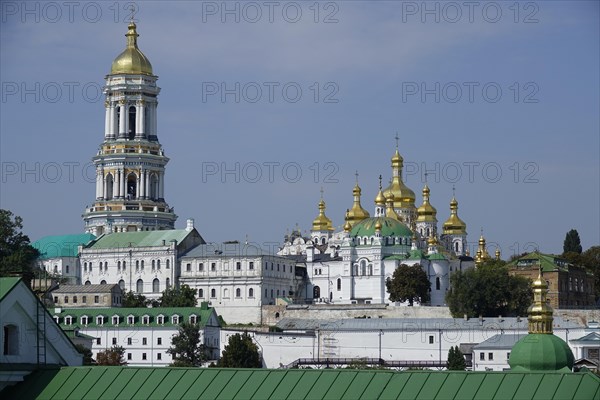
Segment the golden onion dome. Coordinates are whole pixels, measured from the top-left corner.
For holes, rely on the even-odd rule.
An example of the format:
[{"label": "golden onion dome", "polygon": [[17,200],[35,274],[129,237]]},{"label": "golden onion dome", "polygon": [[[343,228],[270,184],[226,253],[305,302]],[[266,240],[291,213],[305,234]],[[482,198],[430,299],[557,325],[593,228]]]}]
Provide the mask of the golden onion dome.
[{"label": "golden onion dome", "polygon": [[430,190],[426,183],[423,189],[423,203],[417,210],[417,222],[437,222],[436,216],[438,211],[430,204],[429,199]]},{"label": "golden onion dome", "polygon": [[139,49],[137,45],[137,37],[139,36],[136,30],[136,25],[132,20],[128,27],[128,31],[126,35],[127,43],[125,50],[120,55],[116,57],[112,64],[110,75],[125,74],[132,74],[153,75],[152,66],[148,59]]},{"label": "golden onion dome", "polygon": [[386,217],[397,219],[398,221],[402,221],[402,217],[399,215],[397,213],[394,209],[394,198],[393,193],[389,192],[388,193],[385,197],[386,199]]},{"label": "golden onion dome", "polygon": [[457,213],[458,207],[458,203],[454,196],[450,203],[451,215],[443,225],[443,233],[453,235],[466,235],[466,223],[459,218]]},{"label": "golden onion dome", "polygon": [[378,218],[375,225],[375,230],[377,231],[381,231],[382,225],[380,220]]},{"label": "golden onion dome", "polygon": [[351,230],[352,226],[350,222],[350,214],[349,216],[350,210],[348,209],[346,210],[345,223],[343,227],[345,233],[346,232],[350,232]]},{"label": "golden onion dome", "polygon": [[377,206],[385,206],[386,199],[383,194],[382,189],[381,178],[382,180],[381,174],[379,177],[379,190],[377,195],[374,201]]},{"label": "golden onion dome", "polygon": [[352,208],[348,211],[346,219],[352,224],[356,223],[370,217],[369,212],[362,207],[360,200],[361,193],[361,189],[357,182],[353,190],[353,195],[354,199]]},{"label": "golden onion dome", "polygon": [[402,178],[403,159],[397,148],[395,153],[391,160],[392,168],[392,180],[389,186],[383,191],[386,195],[390,192],[394,195],[395,201],[394,207],[397,209],[400,208],[414,208],[415,196],[414,192],[403,183]]},{"label": "golden onion dome", "polygon": [[332,223],[330,219],[325,215],[325,211],[326,207],[325,202],[322,198],[319,203],[319,215],[313,220],[312,227],[312,231],[333,231]]}]

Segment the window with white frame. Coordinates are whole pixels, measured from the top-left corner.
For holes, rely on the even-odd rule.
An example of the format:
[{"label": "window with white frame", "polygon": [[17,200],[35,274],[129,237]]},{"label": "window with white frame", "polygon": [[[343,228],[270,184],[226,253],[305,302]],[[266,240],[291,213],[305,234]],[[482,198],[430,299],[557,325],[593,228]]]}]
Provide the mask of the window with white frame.
[{"label": "window with white frame", "polygon": [[71,316],[66,316],[64,319],[66,325],[72,325],[73,319],[73,317]]},{"label": "window with white frame", "polygon": [[112,317],[112,324],[114,325],[118,325],[120,321],[120,317],[115,315],[115,316]]},{"label": "window with white frame", "polygon": [[104,321],[104,316],[100,316],[102,315],[98,316],[97,315],[96,321],[97,325],[103,325]]},{"label": "window with white frame", "polygon": [[133,315],[129,315],[127,318],[127,323],[131,325],[133,325],[135,320],[135,317]]},{"label": "window with white frame", "polygon": [[179,324],[179,316],[177,315],[173,315],[172,318],[172,324],[177,325],[175,324]]},{"label": "window with white frame", "polygon": [[150,322],[150,316],[146,315],[145,314],[142,318],[142,322],[144,325],[148,325]]},{"label": "window with white frame", "polygon": [[162,325],[163,323],[164,325],[164,316],[162,315],[158,315],[157,318],[157,323]]},{"label": "window with white frame", "polygon": [[81,324],[84,325],[88,325],[89,317],[86,315],[85,315],[81,317]]}]

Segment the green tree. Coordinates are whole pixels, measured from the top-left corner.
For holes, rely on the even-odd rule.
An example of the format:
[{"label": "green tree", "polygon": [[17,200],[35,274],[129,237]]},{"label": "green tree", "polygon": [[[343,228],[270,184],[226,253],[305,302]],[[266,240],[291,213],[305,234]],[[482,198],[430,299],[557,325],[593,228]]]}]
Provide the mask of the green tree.
[{"label": "green tree", "polygon": [[401,302],[408,301],[411,307],[416,300],[420,303],[427,303],[430,299],[430,283],[427,275],[419,264],[413,266],[409,266],[405,264],[401,264],[395,270],[391,279],[386,280],[386,286],[391,301],[399,301]]},{"label": "green tree", "polygon": [[82,344],[76,344],[75,347],[79,353],[83,355],[83,365],[92,365],[95,363],[93,359],[93,355],[92,350]]},{"label": "green tree", "polygon": [[181,288],[168,288],[163,292],[161,297],[159,300],[160,307],[195,307],[196,305],[195,290],[191,288],[187,285],[181,285]]},{"label": "green tree", "polygon": [[447,370],[466,370],[466,362],[463,354],[457,345],[449,348],[447,363]]},{"label": "green tree", "polygon": [[115,345],[110,348],[105,350],[98,353],[96,359],[97,365],[110,366],[119,366],[126,365],[127,363],[124,358],[125,349],[121,346]]},{"label": "green tree", "polygon": [[580,255],[580,264],[584,267],[590,272],[594,275],[594,280],[596,300],[600,299],[600,246],[592,246]]},{"label": "green tree", "polygon": [[218,363],[218,367],[233,368],[262,368],[262,362],[257,346],[247,332],[242,333],[244,334],[236,334],[229,337],[228,343],[225,347],[222,353],[222,356]]},{"label": "green tree", "polygon": [[150,302],[144,295],[140,294],[136,294],[129,290],[125,295],[123,299],[122,306],[132,308],[140,308],[147,307]]},{"label": "green tree", "polygon": [[39,255],[38,250],[31,246],[29,237],[21,232],[23,226],[21,217],[13,215],[11,211],[0,209],[0,276],[21,276],[28,285],[34,275],[34,262]]},{"label": "green tree", "polygon": [[529,280],[523,277],[510,275],[506,266],[494,259],[477,268],[456,272],[451,275],[451,288],[446,295],[446,301],[454,317],[461,317],[465,314],[470,317],[484,316],[513,315],[526,315],[527,309],[532,301],[532,291]]},{"label": "green tree", "polygon": [[201,342],[201,335],[199,325],[188,322],[183,322],[179,327],[178,333],[172,338],[172,346],[166,351],[173,356],[173,363],[169,366],[180,367],[199,367],[207,359],[204,345]]},{"label": "green tree", "polygon": [[564,242],[563,249],[563,253],[573,252],[578,254],[582,254],[582,248],[579,235],[577,230],[571,229],[566,235]]}]

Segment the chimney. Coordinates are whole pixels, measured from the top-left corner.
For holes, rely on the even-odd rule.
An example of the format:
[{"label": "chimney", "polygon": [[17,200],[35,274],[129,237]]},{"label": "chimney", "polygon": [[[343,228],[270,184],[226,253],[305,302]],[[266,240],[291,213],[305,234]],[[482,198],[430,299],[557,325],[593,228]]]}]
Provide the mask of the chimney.
[{"label": "chimney", "polygon": [[194,219],[190,218],[186,220],[188,221],[187,222],[186,231],[192,231],[194,228]]}]

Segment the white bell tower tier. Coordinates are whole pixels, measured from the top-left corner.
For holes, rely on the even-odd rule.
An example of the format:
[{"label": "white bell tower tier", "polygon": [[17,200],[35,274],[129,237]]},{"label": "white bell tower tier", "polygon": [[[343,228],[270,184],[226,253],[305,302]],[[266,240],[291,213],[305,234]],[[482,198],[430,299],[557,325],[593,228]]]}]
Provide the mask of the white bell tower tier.
[{"label": "white bell tower tier", "polygon": [[172,229],[177,218],[173,209],[164,201],[165,167],[169,160],[165,155],[157,136],[157,99],[160,89],[156,84],[158,77],[153,74],[150,62],[138,48],[136,27],[135,23],[131,22],[128,27],[126,48],[113,62],[110,74],[106,76],[105,97],[105,122],[104,139],[96,156],[92,158],[96,168],[96,192],[95,201],[91,207],[87,207],[83,215],[86,232],[98,236],[105,233]]}]

